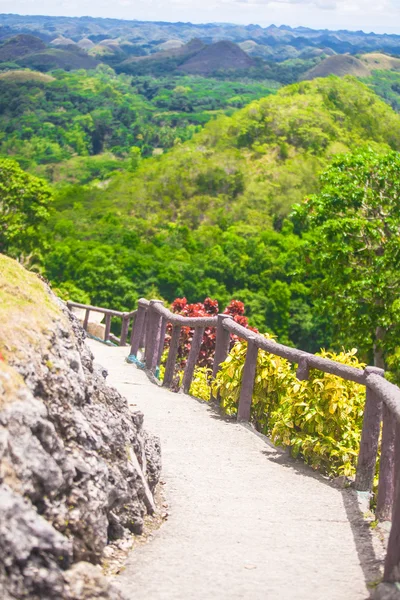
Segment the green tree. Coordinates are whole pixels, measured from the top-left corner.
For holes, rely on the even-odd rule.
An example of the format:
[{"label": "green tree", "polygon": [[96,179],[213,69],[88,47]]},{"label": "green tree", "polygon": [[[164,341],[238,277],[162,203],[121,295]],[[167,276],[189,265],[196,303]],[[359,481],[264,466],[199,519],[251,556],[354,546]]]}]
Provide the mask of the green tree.
[{"label": "green tree", "polygon": [[33,252],[43,248],[44,238],[40,228],[49,219],[49,209],[52,198],[52,193],[46,182],[23,171],[15,161],[8,159],[0,159],[0,252],[11,255],[16,258],[25,258]]},{"label": "green tree", "polygon": [[306,252],[306,270],[317,275],[313,286],[325,313],[330,315],[342,335],[343,341],[355,343],[368,355],[373,358],[376,366],[383,367],[394,353],[399,340],[400,302],[400,154],[396,152],[380,154],[368,149],[354,154],[341,155],[334,160],[332,165],[321,177],[322,188],[320,193],[310,197],[301,205],[295,206],[294,219],[300,219],[310,232]]}]

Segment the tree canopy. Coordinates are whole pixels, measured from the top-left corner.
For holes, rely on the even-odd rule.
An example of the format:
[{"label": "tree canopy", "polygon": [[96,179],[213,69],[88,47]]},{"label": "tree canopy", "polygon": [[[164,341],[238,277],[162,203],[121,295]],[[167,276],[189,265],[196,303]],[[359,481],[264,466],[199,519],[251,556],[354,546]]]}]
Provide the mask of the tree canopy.
[{"label": "tree canopy", "polygon": [[52,192],[46,182],[23,171],[15,161],[7,159],[0,159],[0,252],[16,258],[23,258],[34,252],[39,252],[43,248],[45,237],[40,227],[48,221],[50,215],[49,210],[52,197]]},{"label": "tree canopy", "polygon": [[313,289],[319,300],[320,307],[332,318],[343,337],[374,356],[375,364],[380,367],[385,367],[384,355],[394,354],[398,345],[400,327],[400,155],[397,151],[383,154],[367,149],[362,151],[337,157],[321,178],[322,187],[320,193],[307,198],[305,202],[295,208],[294,218],[299,219],[309,232],[305,252],[307,268],[318,275]]}]

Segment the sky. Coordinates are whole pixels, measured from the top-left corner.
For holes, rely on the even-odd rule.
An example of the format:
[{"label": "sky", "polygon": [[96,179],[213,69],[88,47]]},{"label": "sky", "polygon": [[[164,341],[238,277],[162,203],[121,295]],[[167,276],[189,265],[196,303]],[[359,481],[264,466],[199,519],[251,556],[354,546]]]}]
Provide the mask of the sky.
[{"label": "sky", "polygon": [[369,32],[400,34],[400,0],[112,0],[0,0],[0,12],[32,15],[87,16],[145,20],[154,21],[190,21],[194,23],[219,22],[246,24],[252,23],[267,26],[273,23],[277,25],[307,26],[312,28],[362,30]]}]

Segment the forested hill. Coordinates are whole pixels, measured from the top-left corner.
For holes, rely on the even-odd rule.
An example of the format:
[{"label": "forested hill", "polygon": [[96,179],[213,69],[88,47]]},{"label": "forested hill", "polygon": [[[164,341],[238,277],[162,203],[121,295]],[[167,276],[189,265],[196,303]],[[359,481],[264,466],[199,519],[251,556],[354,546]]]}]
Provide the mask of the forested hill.
[{"label": "forested hill", "polygon": [[77,300],[130,309],[139,296],[163,297],[171,302],[176,296],[185,296],[192,302],[208,296],[216,297],[222,305],[234,297],[245,302],[251,323],[303,348],[314,350],[330,344],[329,322],[317,316],[313,310],[309,289],[311,275],[299,269],[299,251],[302,241],[293,231],[293,223],[284,220],[292,205],[318,189],[318,175],[335,155],[367,145],[378,150],[400,149],[400,117],[364,85],[351,78],[340,79],[333,77],[292,85],[267,98],[254,102],[231,117],[221,117],[210,123],[190,141],[174,148],[166,155],[138,162],[136,172],[118,175],[103,189],[76,187],[63,188],[56,200],[57,211],[50,225],[52,243],[44,257],[46,272],[54,285]]},{"label": "forested hill", "polygon": [[363,84],[350,77],[342,80],[332,77],[297,84],[281,89],[277,94],[252,103],[230,117],[222,117],[208,124],[191,142],[181,145],[158,159],[143,162],[136,175],[126,174],[116,177],[106,191],[94,192],[97,204],[107,205],[111,198],[113,203],[132,215],[161,223],[166,219],[196,227],[203,223],[229,226],[238,222],[264,224],[287,214],[291,206],[316,190],[317,175],[335,154],[353,150],[363,143],[400,150],[400,117]]}]

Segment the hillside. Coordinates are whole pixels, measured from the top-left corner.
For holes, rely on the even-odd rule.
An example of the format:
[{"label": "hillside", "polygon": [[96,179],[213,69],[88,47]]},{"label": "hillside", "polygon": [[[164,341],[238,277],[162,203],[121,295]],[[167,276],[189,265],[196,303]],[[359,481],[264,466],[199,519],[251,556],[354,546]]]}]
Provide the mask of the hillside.
[{"label": "hillside", "polygon": [[224,69],[245,69],[254,65],[254,61],[237,45],[231,42],[225,41],[221,41],[204,48],[180,65],[178,70],[186,73],[208,75],[216,71]]},{"label": "hillside", "polygon": [[[190,143],[183,145],[157,160],[148,162],[134,179],[133,189],[128,196],[118,194],[127,209],[129,196],[136,215],[144,216],[151,202],[154,219],[157,214],[157,207],[167,210],[171,219],[180,219],[178,206],[185,210],[190,221],[188,201],[193,210],[197,204],[196,198],[208,207],[203,219],[213,222],[218,219],[218,197],[224,203],[227,196],[230,200],[229,214],[234,222],[238,216],[234,206],[241,204],[241,210],[253,211],[255,198],[259,198],[257,218],[290,210],[290,206],[313,188],[315,172],[336,152],[354,148],[361,142],[382,143],[393,148],[400,148],[400,118],[386,105],[362,84],[351,78],[342,80],[333,77],[298,84],[279,90],[277,94],[249,105],[229,118],[222,118],[210,123]],[[119,178],[115,184],[117,192],[118,186],[128,184],[128,178]],[[299,169],[292,186],[287,179],[291,171],[292,175]],[[104,195],[115,194],[112,186]],[[329,99],[336,94],[336,100]],[[229,218],[225,211],[224,218]]]},{"label": "hillside", "polygon": [[153,78],[118,76],[108,66],[102,65],[94,71],[56,71],[52,75],[19,68],[0,72],[0,154],[17,159],[23,166],[54,181],[64,180],[85,183],[98,179],[107,179],[110,173],[118,169],[129,169],[144,157],[165,151],[177,144],[187,140],[207,122],[220,113],[244,106],[251,101],[269,95],[278,86],[253,82],[245,83],[227,82],[191,76]]},{"label": "hillside", "polygon": [[0,254],[0,417],[3,444],[0,489],[0,551],[5,560],[0,561],[0,587],[2,599],[15,598],[72,600],[95,598],[123,600],[98,567],[106,546],[127,535],[143,532],[144,516],[154,511],[153,492],[159,477],[161,465],[159,441],[143,429],[143,414],[130,411],[126,399],[105,383],[105,372],[94,363],[93,357],[84,342],[84,333],[70,313],[37,276],[23,269],[19,263]]},{"label": "hillside", "polygon": [[373,71],[379,70],[386,71],[400,71],[400,59],[380,53],[371,53],[362,55],[357,58],[348,54],[342,55],[329,56],[317,65],[301,76],[301,79],[313,79],[319,77],[325,77],[331,75],[343,76],[350,75],[361,78],[370,76]]},{"label": "hillside", "polygon": [[400,71],[400,58],[398,58],[380,53],[368,53],[370,54],[365,54],[360,57],[361,61],[366,65],[370,72],[370,73],[375,70]]},{"label": "hillside", "polygon": [[40,39],[32,35],[21,34],[4,41],[0,47],[0,62],[11,62],[32,53],[39,52],[46,49],[46,44]]},{"label": "hillside", "polygon": [[0,81],[7,82],[11,84],[16,83],[39,83],[37,84],[45,83],[43,84],[49,83],[56,80],[55,78],[47,74],[42,73],[25,69],[27,70],[15,70],[7,71],[0,73]]},{"label": "hillside", "polygon": [[351,75],[355,77],[365,77],[369,75],[370,71],[365,63],[361,60],[350,55],[334,55],[327,58],[307,72],[300,79],[309,80],[321,77],[326,77],[330,75],[335,75],[341,77],[347,75]]},{"label": "hillside", "polygon": [[77,47],[71,49],[71,46],[67,46],[66,49],[47,49],[40,52],[31,53],[16,61],[20,66],[46,72],[55,69],[73,70],[78,69],[94,69],[100,62],[93,57],[86,55],[88,54]]},{"label": "hillside", "polygon": [[48,46],[40,39],[32,35],[21,34],[5,40],[0,46],[0,64],[3,63],[4,68],[10,68],[25,67],[44,72],[60,68],[65,70],[84,69],[94,69],[100,62],[93,57],[88,55],[86,51],[76,44],[71,40],[61,37],[54,40]]},{"label": "hillside", "polygon": [[211,122],[189,142],[176,145],[169,153],[142,161],[135,173],[119,174],[101,189],[64,188],[56,201],[57,213],[51,225],[52,249],[45,257],[46,274],[64,293],[93,303],[112,305],[126,311],[141,296],[163,297],[170,301],[185,296],[191,301],[203,300],[205,296],[215,297],[225,306],[232,297],[245,302],[250,322],[262,330],[268,328],[285,340],[306,349],[329,347],[329,325],[313,317],[306,277],[299,284],[295,276],[301,242],[286,223],[281,230],[283,220],[293,205],[318,189],[318,175],[335,154],[360,148],[365,144],[378,149],[400,149],[400,117],[364,85],[351,78],[331,77],[293,85],[253,103],[229,117],[222,116]]},{"label": "hillside", "polygon": [[155,74],[164,75],[176,71],[177,67],[203,50],[207,46],[199,39],[191,39],[188,43],[178,46],[167,47],[160,50],[149,55],[141,56],[133,56],[126,59],[116,66],[117,72],[125,72],[131,74]]}]

